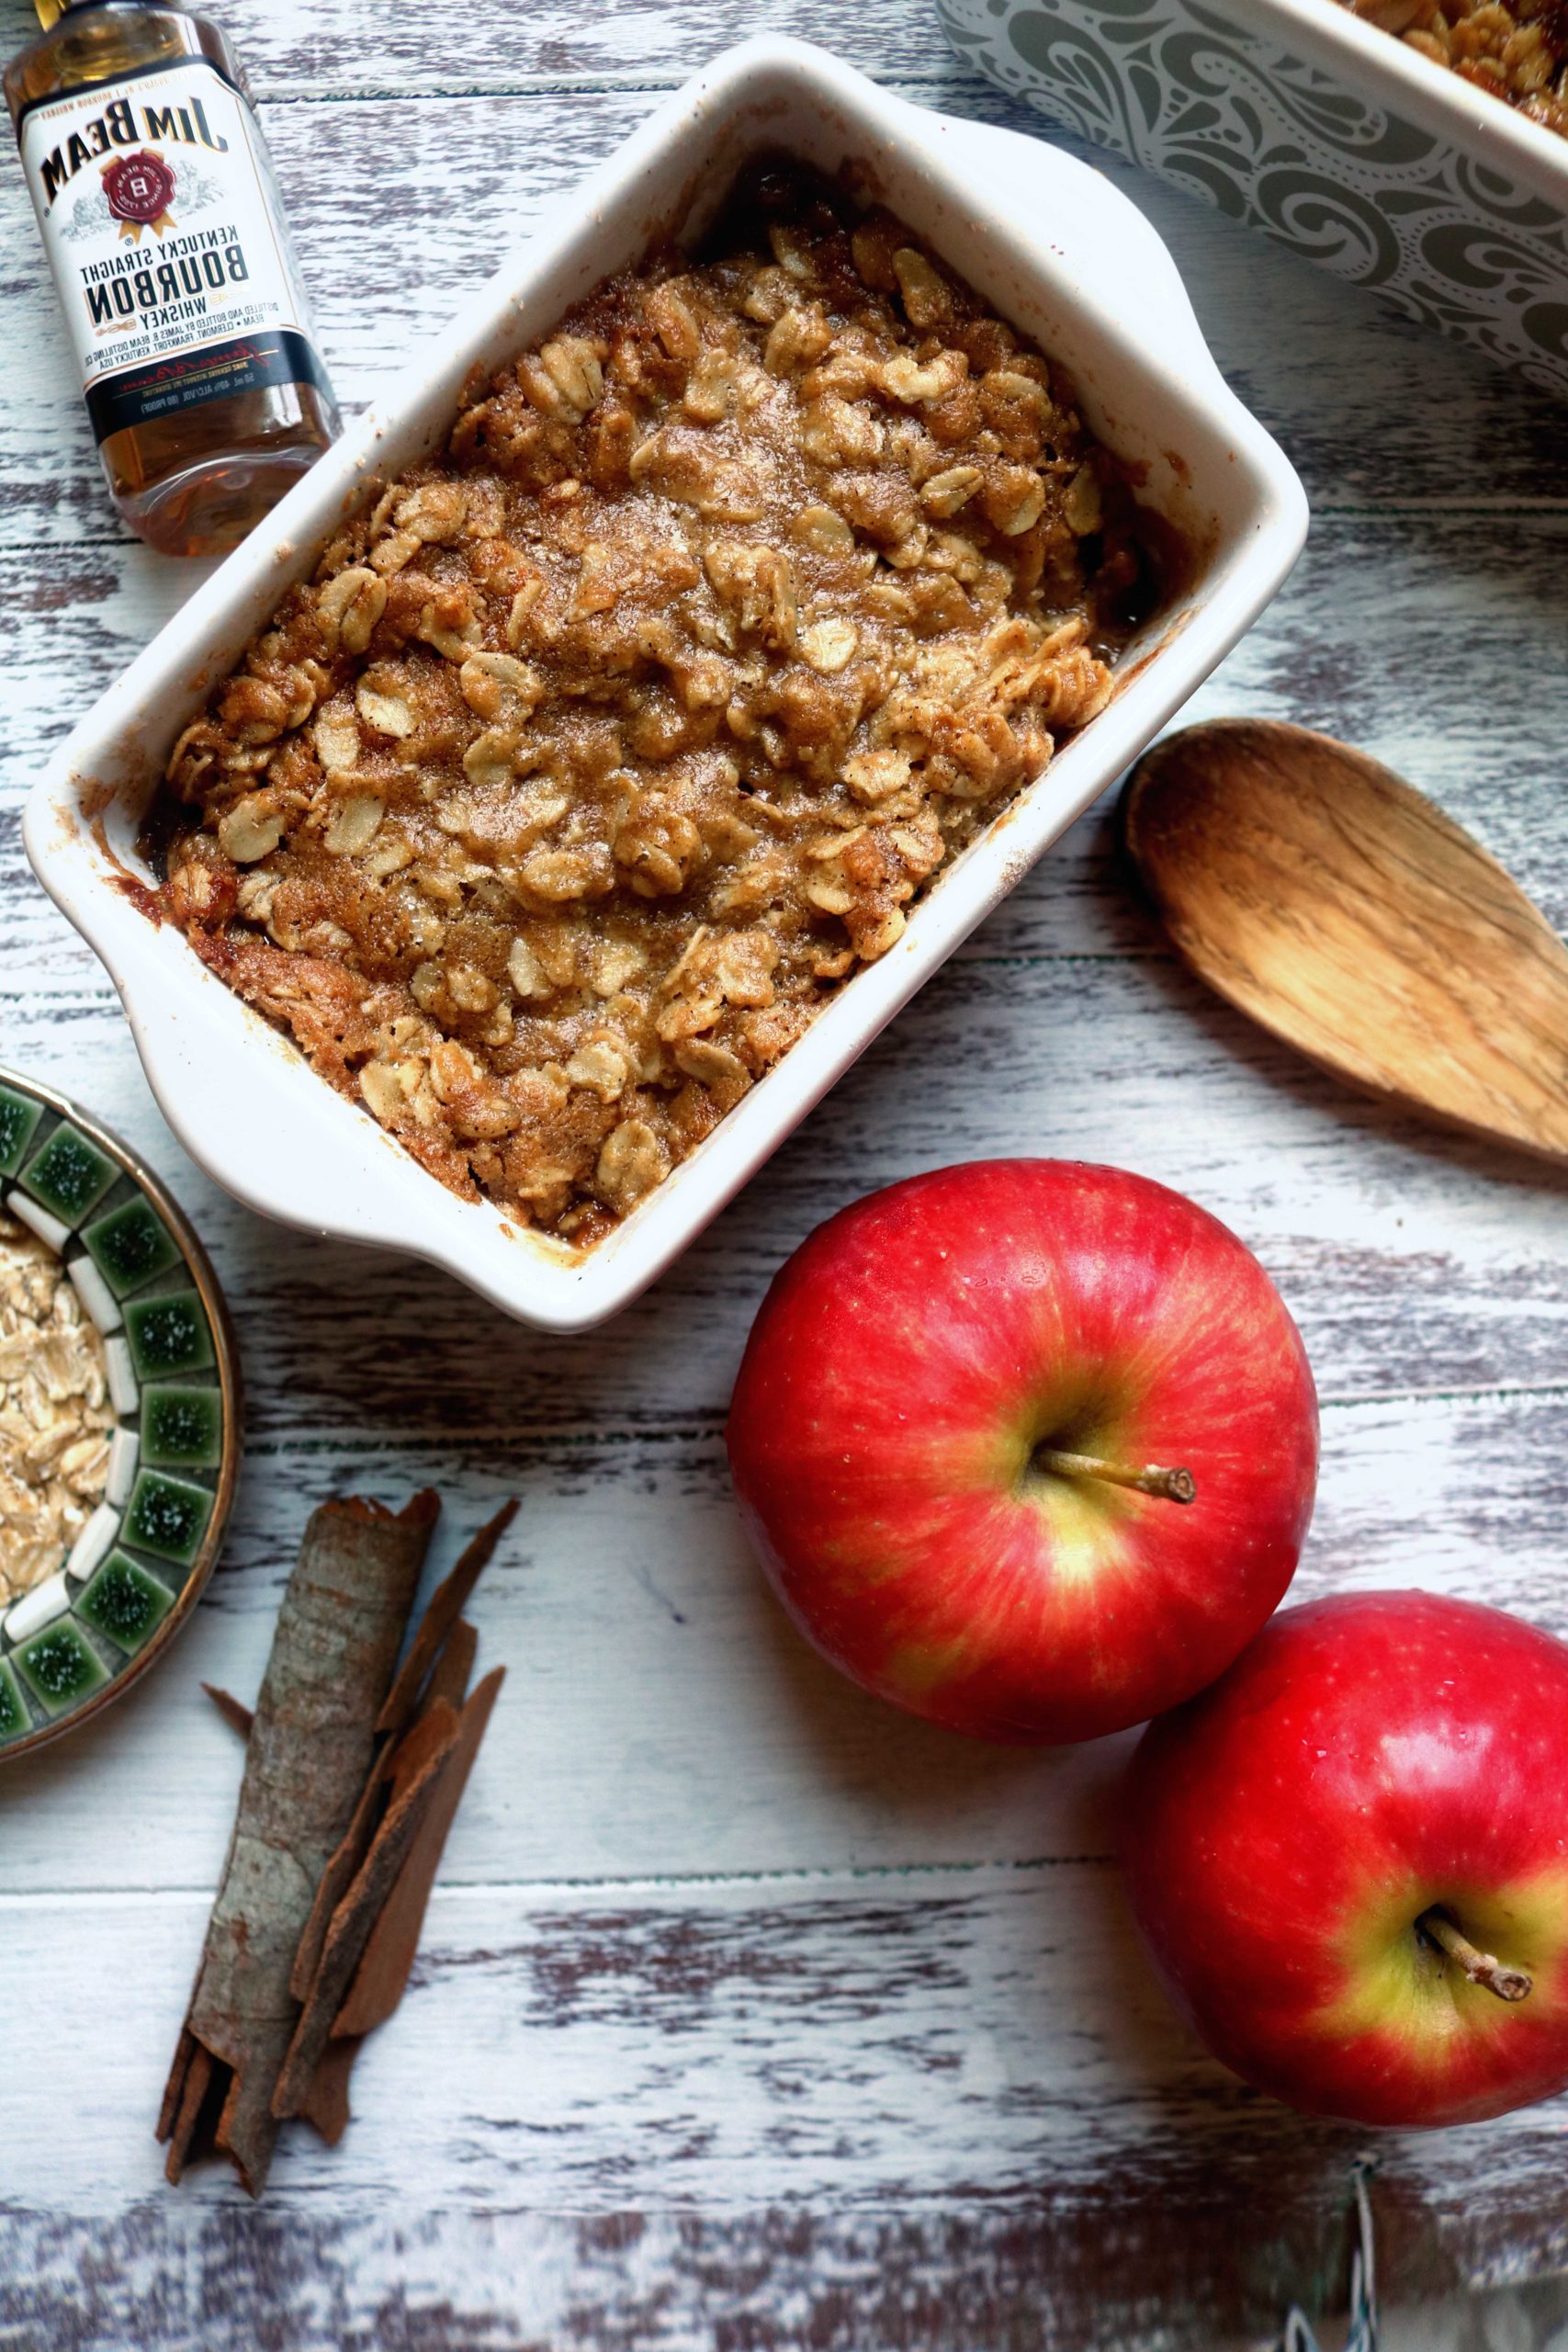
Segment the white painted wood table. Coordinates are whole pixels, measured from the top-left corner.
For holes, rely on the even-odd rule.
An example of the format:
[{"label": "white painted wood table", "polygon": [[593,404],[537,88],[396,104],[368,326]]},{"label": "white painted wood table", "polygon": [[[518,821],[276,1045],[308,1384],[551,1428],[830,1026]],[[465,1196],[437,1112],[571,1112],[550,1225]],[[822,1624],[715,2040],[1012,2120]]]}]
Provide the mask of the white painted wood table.
[{"label": "white painted wood table", "polygon": [[[0,1778],[0,2346],[78,2352],[558,2346],[1005,2352],[1015,2346],[1211,2347],[1339,2284],[1355,2134],[1309,2125],[1242,2091],[1174,2024],[1129,1938],[1107,1838],[1120,1743],[1041,1757],[963,1746],[862,1699],[807,1654],[761,1587],[730,1510],[719,1431],[742,1337],[768,1275],[811,1224],[863,1188],[959,1156],[1033,1149],[1127,1163],[1194,1194],[1256,1245],[1303,1327],[1325,1403],[1322,1496],[1296,1594],[1407,1581],[1506,1602],[1566,1634],[1568,1190],[1549,1173],[1371,1108],[1277,1049],[1185,978],[1121,884],[1102,808],[1030,878],[673,1273],[609,1331],[555,1344],[513,1327],[432,1271],[273,1228],[221,1198],[186,1160],[153,1109],[110,987],[27,874],[17,815],[40,756],[200,576],[130,544],[105,503],[16,166],[6,169],[0,549],[7,628],[0,831],[0,1057],[74,1092],[142,1148],[203,1228],[238,1314],[252,1397],[245,1482],[231,1542],[193,1628],[151,1682],[96,1727]],[[1287,717],[1348,735],[1433,789],[1564,923],[1568,481],[1562,411],[1154,183],[1109,165],[1172,243],[1223,368],[1295,457],[1315,507],[1309,552],[1280,600],[1192,707]],[[291,2134],[258,2210],[217,2170],[166,2190],[151,2130],[231,1819],[241,1759],[198,1683],[254,1694],[306,1510],[347,1487],[399,1498],[429,1481],[448,1497],[446,1546],[510,1490],[524,1512],[479,1601],[485,1662],[509,1664],[504,1699],[450,1848],[412,1995],[355,2075],[356,2120],[338,2152]],[[731,0],[442,11],[394,0],[231,0],[224,11],[260,95],[339,390],[353,407],[660,93],[758,21]],[[1483,2129],[1378,2142],[1373,2188],[1386,2278],[1411,2292],[1568,2268],[1562,2102]],[[818,37],[921,102],[1009,120],[1002,102],[951,68],[920,0],[775,0],[766,22]],[[1513,2304],[1500,2345],[1539,2341],[1550,2291]],[[27,33],[22,0],[3,0],[8,48]]]}]

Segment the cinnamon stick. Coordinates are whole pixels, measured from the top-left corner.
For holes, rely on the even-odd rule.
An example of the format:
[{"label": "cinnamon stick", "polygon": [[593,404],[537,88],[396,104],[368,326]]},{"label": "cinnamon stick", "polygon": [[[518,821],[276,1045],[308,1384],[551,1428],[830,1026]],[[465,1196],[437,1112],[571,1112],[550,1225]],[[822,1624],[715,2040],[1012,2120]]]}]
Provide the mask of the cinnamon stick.
[{"label": "cinnamon stick", "polygon": [[[350,2004],[372,2022],[355,2026],[340,2012],[299,2111],[330,2147],[337,2145],[350,2119],[349,2081],[366,2034],[391,2016],[407,1987],[423,1917],[446,1839],[493,1701],[492,1689],[476,1722],[464,1717],[430,1812],[379,1917],[376,1918],[350,1994]],[[439,1707],[457,1713],[463,1707],[478,1643],[477,1630],[464,1619],[454,1627],[430,1674],[417,1729]],[[316,1977],[334,1901],[315,1928],[322,1899],[321,1890],[296,1961],[292,1989],[305,2002]],[[367,1797],[403,1785],[417,1757],[412,1731],[384,1758],[367,1788]],[[323,1881],[334,1880],[340,1901],[352,1875],[340,1867],[364,1820],[364,1804]],[[373,1983],[379,1996],[368,2001],[359,1989]],[[383,1957],[391,1926],[393,1957]],[[502,1675],[499,1669],[490,1679],[498,1690]]]},{"label": "cinnamon stick", "polygon": [[449,1634],[446,1645],[430,1676],[425,1693],[425,1706],[443,1699],[457,1711],[460,1711],[468,1695],[468,1683],[477,1653],[478,1634],[474,1626],[466,1620],[459,1620]]},{"label": "cinnamon stick", "polygon": [[344,1999],[378,1915],[398,1876],[439,1783],[442,1771],[457,1738],[457,1720],[445,1705],[433,1713],[417,1767],[393,1799],[349,1890],[332,1917],[316,1976],[299,2018],[272,2094],[272,2115],[278,2121],[301,2111],[310,2099],[312,2085]]},{"label": "cinnamon stick", "polygon": [[425,1680],[460,1617],[479,1578],[517,1512],[518,1501],[511,1498],[473,1538],[434,1596],[377,1724],[378,1732],[400,1733],[413,1715]]},{"label": "cinnamon stick", "polygon": [[166,2171],[173,2183],[206,2140],[231,2157],[248,2191],[260,2195],[279,2129],[272,2098],[300,2014],[289,1984],[302,1932],[321,1874],[349,1826],[375,1759],[376,1724],[392,1684],[397,1656],[439,1510],[438,1497],[426,1491],[398,1513],[362,1499],[329,1502],[313,1514],[286,1594],[251,1733],[235,1828],[158,2126],[158,2138],[170,2143]]},{"label": "cinnamon stick", "polygon": [[513,1502],[475,1537],[430,1601],[395,1685],[378,1721],[378,1768],[370,1774],[345,1834],[322,1872],[291,1971],[290,1989],[298,2000],[305,2002],[317,1974],[330,1921],[367,1854],[388,1802],[386,1773],[395,1744],[389,1736],[390,1722],[405,1713],[400,1690],[417,1698],[421,1681],[424,1684],[424,1705],[428,1709],[439,1684],[460,1671],[461,1682],[452,1707],[460,1705],[477,1645],[477,1634],[457,1615],[517,1508]]},{"label": "cinnamon stick", "polygon": [[362,2042],[357,2037],[350,2039],[332,2039],[324,2050],[299,2112],[328,2146],[337,2146],[351,2118],[349,2103],[349,2079]]},{"label": "cinnamon stick", "polygon": [[289,1990],[297,2003],[304,2003],[316,1978],[332,1917],[364,1860],[386,1808],[387,1792],[384,1775],[386,1754],[383,1747],[367,1777],[344,1836],[324,1866],[302,1928],[290,1971]]},{"label": "cinnamon stick", "polygon": [[339,2037],[362,2038],[389,2018],[400,2002],[413,1967],[426,1910],[446,1840],[505,1673],[499,1668],[484,1679],[464,1708],[440,1783],[397,1880],[373,1927],[346,1998],[333,2027],[334,2044]]},{"label": "cinnamon stick", "polygon": [[218,1713],[243,1741],[248,1741],[254,1722],[254,1712],[226,1690],[204,1682],[201,1687],[213,1703]]}]

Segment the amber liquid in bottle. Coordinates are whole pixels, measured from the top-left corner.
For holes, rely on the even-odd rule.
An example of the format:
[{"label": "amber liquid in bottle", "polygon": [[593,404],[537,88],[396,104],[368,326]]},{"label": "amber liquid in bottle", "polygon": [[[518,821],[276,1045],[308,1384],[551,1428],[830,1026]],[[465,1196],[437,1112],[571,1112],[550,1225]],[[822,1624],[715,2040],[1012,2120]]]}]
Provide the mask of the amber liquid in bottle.
[{"label": "amber liquid in bottle", "polygon": [[[6,69],[5,93],[25,156],[40,223],[59,207],[60,229],[45,240],[80,357],[83,337],[97,334],[96,350],[82,365],[109,492],[132,530],[164,554],[195,556],[222,552],[241,540],[337,435],[339,414],[315,348],[268,162],[230,44],[215,24],[176,7],[137,0],[35,0],[45,28]],[[77,93],[74,110],[51,105]],[[142,364],[116,367],[129,352]]]}]

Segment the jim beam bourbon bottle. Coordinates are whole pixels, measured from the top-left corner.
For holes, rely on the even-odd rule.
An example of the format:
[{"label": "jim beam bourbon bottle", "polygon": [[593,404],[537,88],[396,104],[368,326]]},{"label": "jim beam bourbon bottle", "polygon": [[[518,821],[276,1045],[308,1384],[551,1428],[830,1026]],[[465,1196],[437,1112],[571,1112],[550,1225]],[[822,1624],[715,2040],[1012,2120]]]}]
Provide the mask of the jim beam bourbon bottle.
[{"label": "jim beam bourbon bottle", "polygon": [[329,445],[340,427],[333,393],[316,347],[266,150],[229,42],[214,24],[175,6],[128,0],[34,0],[44,31],[6,70],[5,85],[27,178],[65,317],[110,492],[128,523],[148,543],[169,555],[206,555],[234,546]]}]

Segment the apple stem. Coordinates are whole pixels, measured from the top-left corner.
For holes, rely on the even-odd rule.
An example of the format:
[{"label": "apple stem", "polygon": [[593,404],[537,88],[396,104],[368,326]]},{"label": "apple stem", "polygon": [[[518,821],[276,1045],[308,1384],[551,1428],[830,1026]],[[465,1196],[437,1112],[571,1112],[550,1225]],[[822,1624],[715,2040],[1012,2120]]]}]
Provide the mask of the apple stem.
[{"label": "apple stem", "polygon": [[1041,1445],[1032,1454],[1032,1466],[1043,1472],[1068,1477],[1090,1477],[1186,1505],[1196,1500],[1196,1485],[1190,1471],[1184,1467],[1165,1468],[1155,1466],[1135,1470],[1093,1457]]},{"label": "apple stem", "polygon": [[1527,1973],[1503,1964],[1493,1955],[1479,1951],[1442,1912],[1433,1909],[1422,1915],[1416,1927],[1461,1967],[1469,1980],[1482,1985],[1505,2001],[1517,2002],[1525,1999],[1533,1990],[1533,1980]]}]

